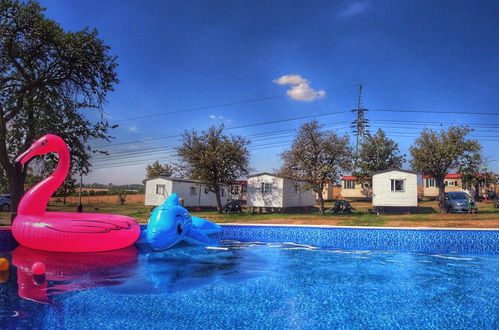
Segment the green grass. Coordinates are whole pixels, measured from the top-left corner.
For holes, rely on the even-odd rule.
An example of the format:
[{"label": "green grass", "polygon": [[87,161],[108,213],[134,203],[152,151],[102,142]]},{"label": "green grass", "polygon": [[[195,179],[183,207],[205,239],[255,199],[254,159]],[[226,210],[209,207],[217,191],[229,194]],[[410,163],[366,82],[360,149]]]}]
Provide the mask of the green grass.
[{"label": "green grass", "polygon": [[375,214],[365,214],[361,215],[357,215],[355,218],[351,218],[341,221],[340,221],[339,225],[346,226],[384,226],[386,223],[386,218],[383,216],[379,216]]},{"label": "green grass", "polygon": [[[351,204],[355,209],[352,214],[333,215],[331,211],[327,211],[325,215],[319,215],[318,209],[314,208],[302,213],[288,213],[256,214],[245,212],[239,214],[235,213],[229,214],[219,214],[215,211],[190,212],[192,215],[205,218],[220,223],[271,223],[316,225],[320,224],[333,225],[356,226],[429,226],[433,225],[443,226],[447,223],[453,223],[457,226],[466,226],[471,227],[478,221],[485,221],[483,226],[494,227],[499,227],[499,209],[488,203],[479,203],[479,214],[474,215],[462,214],[439,214],[437,202],[420,202],[420,212],[416,214],[400,215],[383,215],[369,214],[368,210],[373,206],[368,202],[355,202]],[[143,205],[131,204],[120,205],[114,204],[93,204],[84,206],[83,211],[124,215],[132,217],[142,223],[147,223],[152,208]],[[51,203],[48,208],[49,211],[76,212],[76,205],[57,203]],[[10,213],[0,212],[0,224],[9,224]],[[329,202],[325,205],[327,210],[333,207],[333,203]]]}]

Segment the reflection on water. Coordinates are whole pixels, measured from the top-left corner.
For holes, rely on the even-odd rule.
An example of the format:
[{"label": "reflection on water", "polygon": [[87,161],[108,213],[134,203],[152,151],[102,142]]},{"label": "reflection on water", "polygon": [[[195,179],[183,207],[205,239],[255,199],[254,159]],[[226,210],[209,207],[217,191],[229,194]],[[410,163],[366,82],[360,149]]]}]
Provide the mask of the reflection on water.
[{"label": "reflection on water", "polygon": [[[125,278],[132,276],[138,259],[137,250],[134,246],[114,251],[91,253],[68,253],[33,250],[19,245],[14,251],[12,257],[12,263],[17,269],[18,294],[21,298],[43,303],[49,303],[52,296],[67,292],[105,286],[111,286],[121,284]],[[32,274],[31,268],[34,262],[42,262],[46,267],[46,275],[38,276]]]},{"label": "reflection on water", "polygon": [[[52,303],[55,295],[101,287],[108,287],[115,294],[160,294],[198,288],[217,280],[230,281],[240,281],[254,276],[265,269],[265,260],[239,245],[228,245],[223,249],[209,249],[201,246],[183,245],[164,251],[154,251],[145,246],[139,246],[139,250],[134,246],[114,251],[91,253],[72,253],[41,251],[19,246],[12,252],[12,264],[18,271],[10,281],[17,281],[17,293],[20,298],[44,304]],[[31,267],[36,262],[42,262],[46,267],[46,275],[38,276],[32,274]],[[5,283],[9,280],[9,273],[5,273]]]},{"label": "reflection on water", "polygon": [[140,265],[141,277],[129,282],[126,287],[121,289],[121,293],[160,294],[167,292],[174,292],[193,289],[207,285],[215,281],[241,281],[254,276],[266,268],[266,261],[248,250],[227,246],[223,249],[209,249],[205,247],[182,244],[171,249],[160,251],[144,250],[140,251]]}]

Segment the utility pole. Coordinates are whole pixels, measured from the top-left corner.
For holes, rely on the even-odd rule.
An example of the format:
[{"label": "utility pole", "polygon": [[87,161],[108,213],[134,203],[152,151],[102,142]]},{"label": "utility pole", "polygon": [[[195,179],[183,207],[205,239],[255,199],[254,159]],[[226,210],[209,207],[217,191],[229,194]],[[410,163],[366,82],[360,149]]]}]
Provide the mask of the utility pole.
[{"label": "utility pole", "polygon": [[368,121],[365,117],[365,112],[369,110],[363,107],[362,96],[363,85],[359,83],[359,87],[358,104],[357,109],[350,110],[357,113],[357,119],[351,123],[351,128],[354,128],[354,133],[356,136],[355,159],[355,165],[357,162],[359,145],[363,139],[364,135],[367,131],[367,126],[369,128]]},{"label": "utility pole", "polygon": [[77,212],[81,213],[83,211],[82,198],[82,176],[83,174],[81,170],[80,171],[80,177],[79,194],[79,203],[77,207]]}]

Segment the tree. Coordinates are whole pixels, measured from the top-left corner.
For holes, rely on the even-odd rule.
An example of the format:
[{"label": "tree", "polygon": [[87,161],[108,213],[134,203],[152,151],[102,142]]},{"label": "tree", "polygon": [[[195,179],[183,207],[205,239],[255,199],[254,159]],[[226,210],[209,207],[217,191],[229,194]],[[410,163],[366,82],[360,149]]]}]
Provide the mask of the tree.
[{"label": "tree", "polygon": [[172,165],[165,163],[167,164],[160,164],[159,161],[155,161],[152,165],[147,165],[146,168],[146,178],[148,179],[159,176],[164,176],[169,177],[173,175],[174,171],[174,169]]},{"label": "tree", "polygon": [[367,134],[360,145],[357,163],[357,168],[353,174],[362,180],[363,179],[370,178],[374,172],[385,170],[392,168],[401,168],[404,161],[405,155],[401,155],[397,143],[391,139],[387,138],[384,131],[380,129],[373,135]]},{"label": "tree", "polygon": [[6,193],[10,190],[9,187],[9,181],[7,176],[3,168],[0,165],[0,194]]},{"label": "tree", "polygon": [[480,152],[481,148],[480,144],[475,140],[465,138],[473,130],[464,126],[452,126],[445,130],[438,132],[425,128],[422,132],[420,137],[416,139],[414,146],[410,147],[410,152],[413,158],[410,162],[413,169],[433,177],[439,190],[439,197],[441,212],[445,212],[442,203],[444,199],[445,191],[444,179],[446,174],[452,169],[457,168],[460,163],[471,155]]},{"label": "tree", "polygon": [[18,203],[24,192],[24,184],[27,172],[27,165],[23,168],[14,163],[15,156],[28,148],[39,136],[49,133],[60,135],[70,146],[74,171],[88,173],[91,154],[96,151],[87,144],[90,139],[110,139],[108,133],[111,126],[102,118],[94,122],[88,120],[82,110],[101,109],[107,95],[118,81],[116,75],[116,57],[108,55],[109,48],[98,36],[97,31],[85,29],[77,32],[66,32],[54,21],[44,17],[44,9],[37,2],[31,1],[23,2],[12,0],[0,1],[0,164],[7,174],[10,184],[13,211],[16,212]]},{"label": "tree", "polygon": [[66,202],[66,197],[71,195],[72,194],[76,191],[76,179],[75,179],[70,176],[69,175],[60,187],[55,193],[56,196],[63,197],[63,203],[65,206]]},{"label": "tree", "polygon": [[294,140],[290,150],[283,152],[281,156],[284,162],[283,167],[280,174],[296,180],[305,181],[308,187],[318,194],[320,214],[324,214],[324,202],[322,194],[326,182],[335,183],[339,178],[341,170],[347,170],[351,168],[351,159],[353,152],[347,135],[340,137],[336,135],[334,131],[320,131],[321,127],[317,121],[312,121],[302,125],[299,130]]},{"label": "tree", "polygon": [[222,134],[224,126],[217,127],[210,127],[208,131],[204,131],[199,135],[195,130],[185,131],[182,135],[182,145],[177,151],[179,157],[184,163],[185,169],[191,178],[199,180],[210,190],[215,193],[217,201],[217,208],[220,214],[223,210],[220,193],[222,185],[229,185],[242,176],[246,176],[249,172],[249,152],[247,148],[249,141],[241,136],[226,136]]},{"label": "tree", "polygon": [[458,165],[458,172],[461,176],[463,188],[468,189],[474,189],[474,197],[477,201],[479,197],[479,188],[480,184],[483,180],[480,174],[483,162],[481,154],[477,152],[464,155]]}]

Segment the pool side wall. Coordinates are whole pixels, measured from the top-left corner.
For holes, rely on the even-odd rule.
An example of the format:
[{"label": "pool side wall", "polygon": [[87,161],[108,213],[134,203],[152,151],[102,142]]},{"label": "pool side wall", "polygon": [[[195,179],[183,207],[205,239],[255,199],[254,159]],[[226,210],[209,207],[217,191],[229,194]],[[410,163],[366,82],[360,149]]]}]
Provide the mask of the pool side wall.
[{"label": "pool side wall", "polygon": [[361,250],[391,250],[430,253],[450,253],[499,254],[499,230],[451,230],[427,229],[357,228],[284,226],[222,225],[222,232],[213,236],[221,240],[280,242],[292,242],[334,249]]},{"label": "pool side wall", "polygon": [[[379,228],[308,227],[302,226],[254,225],[222,225],[222,232],[211,236],[217,239],[223,240],[271,242],[292,242],[326,248],[352,250],[391,250],[428,253],[461,253],[484,254],[499,254],[499,230],[413,229]],[[0,228],[0,251],[7,251],[13,249],[17,244],[13,237],[9,228]],[[147,226],[141,225],[143,231]]]}]

